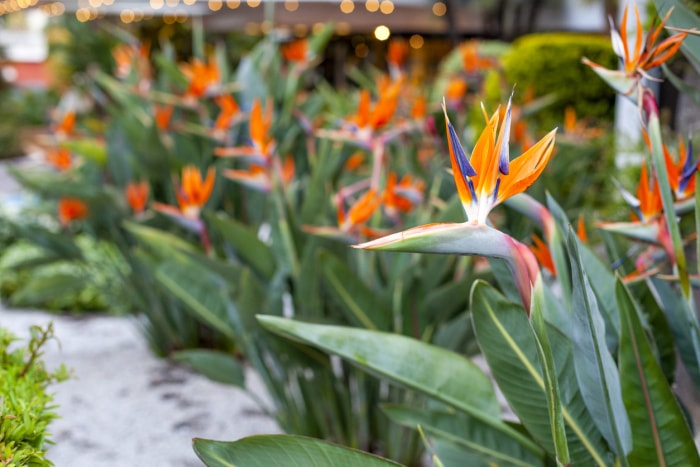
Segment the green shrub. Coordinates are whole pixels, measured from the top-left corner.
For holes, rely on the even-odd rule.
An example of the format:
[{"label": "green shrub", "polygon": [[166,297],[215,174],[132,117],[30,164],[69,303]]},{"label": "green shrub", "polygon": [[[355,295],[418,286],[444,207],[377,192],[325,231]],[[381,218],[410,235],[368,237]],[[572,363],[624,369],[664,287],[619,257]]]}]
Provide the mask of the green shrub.
[{"label": "green shrub", "polygon": [[40,358],[42,347],[54,335],[51,323],[45,330],[33,325],[31,329],[31,338],[27,346],[10,350],[11,344],[17,339],[0,327],[0,464],[4,467],[35,466],[49,466],[53,464],[45,458],[47,439],[46,429],[50,421],[56,417],[55,407],[52,403],[53,396],[46,392],[48,384],[66,379],[67,373],[63,366],[53,372],[47,372]]},{"label": "green shrub", "polygon": [[544,127],[562,124],[565,107],[574,106],[579,117],[591,117],[604,120],[612,120],[614,105],[614,92],[587,66],[581,63],[581,58],[585,57],[607,68],[614,69],[618,60],[611,47],[609,38],[605,36],[564,33],[543,33],[523,36],[514,42],[511,50],[502,57],[503,65],[508,82],[517,84],[520,89],[532,88],[537,97],[555,93],[557,97],[557,101],[536,115]]}]

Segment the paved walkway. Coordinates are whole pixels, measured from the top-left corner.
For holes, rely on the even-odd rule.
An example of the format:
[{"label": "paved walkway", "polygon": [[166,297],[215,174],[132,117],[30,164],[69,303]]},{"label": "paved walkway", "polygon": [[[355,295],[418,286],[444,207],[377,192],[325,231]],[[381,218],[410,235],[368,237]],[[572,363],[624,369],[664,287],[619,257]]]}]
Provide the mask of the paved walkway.
[{"label": "paved walkway", "polygon": [[[50,425],[51,438],[56,444],[49,449],[48,456],[58,467],[117,467],[134,466],[193,467],[202,465],[191,448],[191,438],[196,437],[224,440],[234,440],[253,434],[280,432],[275,422],[264,414],[246,393],[236,388],[216,383],[183,368],[153,357],[131,319],[105,316],[75,317],[58,316],[36,311],[5,310],[0,307],[0,325],[18,335],[27,337],[29,325],[53,322],[58,342],[50,342],[43,358],[48,368],[54,368],[63,363],[72,371],[72,379],[49,387],[54,392],[60,418]],[[264,389],[254,373],[247,373],[249,388],[263,395]]]}]

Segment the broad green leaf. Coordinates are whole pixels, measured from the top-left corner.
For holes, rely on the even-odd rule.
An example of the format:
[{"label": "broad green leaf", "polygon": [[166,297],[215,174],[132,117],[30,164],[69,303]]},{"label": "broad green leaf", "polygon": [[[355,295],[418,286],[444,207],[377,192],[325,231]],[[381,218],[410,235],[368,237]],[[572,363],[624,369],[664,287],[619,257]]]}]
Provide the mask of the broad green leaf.
[{"label": "broad green leaf", "polygon": [[145,226],[132,222],[125,222],[125,228],[137,237],[141,242],[146,244],[150,249],[158,253],[161,257],[165,258],[172,257],[173,251],[192,252],[196,250],[192,245],[180,237],[168,232],[163,231],[155,228]]},{"label": "broad green leaf", "polygon": [[531,309],[531,325],[534,332],[538,352],[542,365],[546,396],[549,412],[550,423],[557,461],[563,465],[569,465],[570,461],[562,408],[556,367],[554,362],[553,351],[549,337],[543,310],[548,304],[540,276],[534,288],[533,295],[533,305]]},{"label": "broad green leaf", "polygon": [[548,244],[556,270],[558,279],[562,287],[564,297],[571,297],[571,283],[569,259],[566,253],[566,233],[569,223],[565,212],[551,195],[548,192],[546,197],[549,215],[541,215],[544,219],[543,232]]},{"label": "broad green leaf", "polygon": [[73,197],[88,201],[98,195],[98,189],[93,183],[86,181],[84,175],[73,170],[66,171],[58,173],[47,171],[37,171],[21,170],[12,166],[8,166],[8,171],[12,176],[16,180],[25,187],[32,191],[52,197]]},{"label": "broad green leaf", "polygon": [[647,280],[647,284],[658,305],[665,315],[671,329],[679,355],[695,386],[700,389],[700,335],[697,328],[692,322],[688,322],[689,312],[687,302],[681,298],[679,294],[670,283],[658,278],[651,278]]},{"label": "broad green leaf", "polygon": [[623,283],[618,279],[616,283],[616,296],[622,322],[619,354],[620,375],[624,401],[631,424],[633,444],[633,448],[628,457],[629,465],[700,465],[700,459],[692,434],[646,338],[640,319],[640,310]]},{"label": "broad green leaf", "polygon": [[336,445],[328,442],[306,437],[289,435],[258,435],[231,442],[216,441],[203,439],[194,439],[193,448],[198,457],[209,467],[270,467],[274,466],[295,467],[381,467],[400,466],[400,464],[357,450]]},{"label": "broad green leaf", "polygon": [[320,255],[320,266],[322,270],[322,278],[325,288],[340,306],[350,320],[356,325],[360,325],[368,329],[377,330],[388,330],[391,322],[391,311],[387,304],[381,301],[377,294],[373,291],[358,278],[357,274],[353,272],[341,261],[329,253],[325,252]]},{"label": "broad green leaf", "polygon": [[83,258],[83,254],[77,244],[67,235],[51,231],[39,225],[34,224],[30,225],[26,225],[19,223],[12,223],[13,228],[17,231],[20,237],[33,243],[51,253],[63,259],[74,259],[78,260]]},{"label": "broad green leaf", "polygon": [[436,321],[441,322],[448,318],[465,309],[468,296],[468,284],[462,280],[452,280],[434,289],[430,292],[421,297],[418,307],[420,316],[435,317]]},{"label": "broad green leaf", "polygon": [[569,256],[572,268],[573,306],[573,325],[574,359],[577,380],[584,400],[598,428],[620,459],[624,461],[626,454],[630,451],[632,442],[629,422],[622,399],[619,376],[615,362],[608,349],[605,339],[605,326],[603,318],[599,310],[597,300],[582,265],[575,234],[570,230],[568,241]]},{"label": "broad green leaf", "polygon": [[500,421],[500,408],[490,380],[477,366],[467,359],[447,350],[400,335],[345,327],[310,324],[269,316],[257,316],[260,323],[268,329],[279,334],[302,341],[338,355],[367,370],[435,398],[471,415],[499,430],[520,438],[521,443],[535,452],[540,452],[538,447]]},{"label": "broad green leaf", "polygon": [[221,235],[235,249],[235,253],[242,261],[265,279],[270,279],[274,273],[276,265],[275,259],[271,249],[257,237],[256,233],[247,226],[222,214],[210,214],[206,213],[205,218],[210,227]]},{"label": "broad green leaf", "polygon": [[73,139],[61,143],[61,146],[67,148],[73,153],[82,157],[85,159],[90,160],[100,165],[105,165],[107,157],[106,143],[99,141],[101,140],[84,138],[85,139]]},{"label": "broad green leaf", "polygon": [[[455,443],[450,442],[443,439],[434,437],[430,441],[430,447],[434,453],[432,457],[433,467],[462,467],[466,466],[473,467],[493,467],[493,465],[481,460],[480,456],[473,454],[473,452]],[[426,439],[425,444],[429,442]]]},{"label": "broad green leaf", "polygon": [[413,428],[420,426],[424,431],[433,436],[455,444],[468,451],[477,459],[487,464],[509,466],[522,466],[543,465],[544,451],[538,455],[525,449],[517,440],[502,432],[464,413],[418,409],[414,407],[385,404],[381,408],[392,420],[402,425]]},{"label": "broad green leaf", "polygon": [[237,334],[232,318],[236,315],[235,306],[227,296],[227,285],[219,276],[212,273],[192,261],[188,261],[181,258],[173,258],[159,265],[155,274],[157,280],[176,297],[187,305],[190,310],[200,319],[230,338],[235,339]]},{"label": "broad green leaf", "polygon": [[245,372],[243,366],[233,355],[219,351],[204,349],[191,349],[177,352],[173,354],[173,358],[178,361],[183,362],[211,380],[239,387],[245,389]]},{"label": "broad green leaf", "polygon": [[493,272],[496,281],[503,294],[511,301],[518,301],[519,297],[517,287],[509,268],[507,264],[504,260],[495,258],[489,258],[489,263]]},{"label": "broad green leaf", "polygon": [[[485,282],[477,281],[472,289],[472,317],[478,341],[495,379],[510,405],[528,431],[551,455],[556,456],[547,414],[548,408],[545,391],[545,385],[535,339],[524,308],[519,304],[509,301]],[[554,355],[562,399],[562,415],[566,424],[569,451],[573,464],[605,466],[611,462],[609,452],[586,408],[577,387],[573,367],[570,342],[552,327],[548,328],[553,348],[557,349]]]},{"label": "broad green leaf", "polygon": [[44,304],[48,301],[61,298],[67,294],[79,292],[85,288],[86,284],[86,279],[83,275],[74,273],[64,273],[56,272],[49,275],[34,275],[30,276],[29,280],[21,284],[20,288],[13,293],[10,299],[11,303],[16,306],[39,306]]}]

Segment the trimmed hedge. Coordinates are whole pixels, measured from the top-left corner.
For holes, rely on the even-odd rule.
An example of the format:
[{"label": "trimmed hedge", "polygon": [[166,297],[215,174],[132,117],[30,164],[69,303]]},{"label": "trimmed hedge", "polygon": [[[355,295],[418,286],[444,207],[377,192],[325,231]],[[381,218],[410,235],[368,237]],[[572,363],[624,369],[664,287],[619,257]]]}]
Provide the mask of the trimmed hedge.
[{"label": "trimmed hedge", "polygon": [[11,350],[10,346],[17,339],[4,329],[0,327],[0,465],[11,467],[29,466],[41,467],[54,465],[45,458],[47,429],[48,423],[56,417],[52,403],[53,396],[45,392],[50,383],[66,379],[68,373],[63,366],[53,372],[47,372],[40,358],[43,345],[53,336],[53,328],[50,324],[45,330],[33,325],[31,329],[31,338],[26,347],[21,347]]},{"label": "trimmed hedge", "polygon": [[613,117],[614,103],[614,91],[580,60],[584,56],[597,63],[608,68],[616,69],[618,60],[611,47],[609,37],[589,34],[559,33],[542,33],[523,36],[514,42],[511,49],[501,58],[508,82],[517,84],[519,89],[524,90],[531,87],[537,97],[555,93],[558,98],[556,102],[537,114],[540,123],[546,127],[559,124],[563,121],[564,109],[568,106],[574,106],[579,117],[591,117],[603,120],[611,121]]}]

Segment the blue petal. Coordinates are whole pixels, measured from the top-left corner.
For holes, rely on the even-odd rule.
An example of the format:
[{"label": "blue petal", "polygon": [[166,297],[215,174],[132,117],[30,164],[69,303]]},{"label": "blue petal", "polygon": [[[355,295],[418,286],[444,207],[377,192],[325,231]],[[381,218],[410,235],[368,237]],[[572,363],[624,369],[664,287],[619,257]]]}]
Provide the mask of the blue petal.
[{"label": "blue petal", "polygon": [[465,152],[460,142],[456,132],[452,124],[448,120],[447,124],[451,145],[461,173],[466,177],[471,177],[477,174],[469,162]]},{"label": "blue petal", "polygon": [[509,174],[509,144],[511,121],[511,104],[514,90],[513,90],[509,99],[506,113],[506,117],[501,128],[501,132],[504,132],[500,150],[499,165],[499,171],[504,175]]},{"label": "blue petal", "polygon": [[685,162],[680,175],[679,188],[682,192],[685,190],[690,180],[693,176],[697,168],[697,160],[693,161],[692,146],[692,140],[689,139],[687,149]]}]

